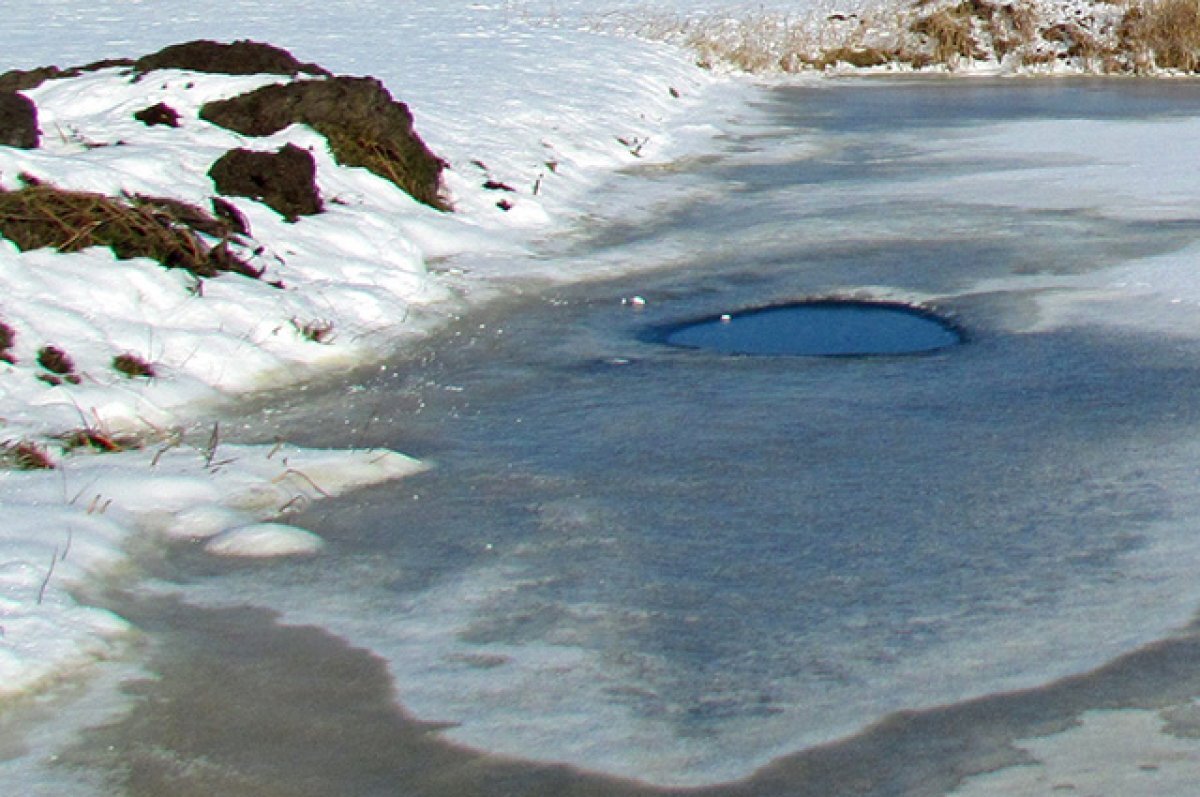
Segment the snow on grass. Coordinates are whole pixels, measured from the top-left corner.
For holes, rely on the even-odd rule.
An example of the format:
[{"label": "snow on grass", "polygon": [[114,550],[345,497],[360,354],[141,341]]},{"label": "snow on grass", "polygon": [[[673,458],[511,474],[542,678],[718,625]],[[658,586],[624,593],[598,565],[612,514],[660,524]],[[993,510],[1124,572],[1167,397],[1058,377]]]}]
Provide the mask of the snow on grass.
[{"label": "snow on grass", "polygon": [[[248,391],[300,382],[322,372],[378,359],[458,308],[463,290],[483,297],[482,279],[520,279],[504,266],[565,222],[611,170],[670,152],[711,133],[700,100],[716,82],[677,48],[587,31],[579,3],[567,18],[530,5],[403,4],[369,9],[349,0],[294,4],[284,14],[258,3],[207,4],[174,0],[154,5],[60,0],[37,7],[6,8],[6,55],[0,69],[79,65],[104,58],[137,57],[174,43],[198,38],[267,40],[340,73],[376,76],[414,112],[417,131],[448,166],[443,180],[455,213],[433,211],[364,169],[338,166],[320,134],[297,125],[265,138],[248,139],[199,119],[201,105],[287,79],[276,75],[230,76],[161,69],[138,79],[122,68],[104,69],[23,92],[37,104],[43,143],[35,151],[0,147],[0,187],[15,190],[31,177],[54,187],[105,194],[172,197],[207,209],[215,190],[206,170],[231,147],[273,151],[289,142],[312,153],[326,212],[291,223],[256,201],[229,197],[252,229],[243,254],[263,279],[227,274],[205,281],[141,258],[121,260],[101,247],[63,255],[47,249],[24,252],[0,238],[0,322],[14,332],[9,363],[0,361],[0,443],[37,443],[55,470],[0,473],[0,699],[46,686],[120,650],[130,630],[121,619],[79,603],[73,596],[99,578],[132,578],[126,552],[135,536],[175,545],[204,540],[212,554],[265,555],[318,552],[322,543],[305,531],[270,522],[314,499],[414,472],[421,465],[392,452],[317,452],[220,445],[217,452],[171,445],[179,430]],[[146,448],[107,455],[65,454],[52,436],[82,429],[106,439],[134,434],[154,442]],[[71,358],[78,384],[48,385],[37,353],[51,345]],[[179,113],[179,127],[145,125],[133,114],[161,102]],[[112,366],[119,355],[132,355],[153,368],[154,378],[125,376]],[[426,264],[437,259],[440,271],[478,275],[475,282],[431,277]]]}]

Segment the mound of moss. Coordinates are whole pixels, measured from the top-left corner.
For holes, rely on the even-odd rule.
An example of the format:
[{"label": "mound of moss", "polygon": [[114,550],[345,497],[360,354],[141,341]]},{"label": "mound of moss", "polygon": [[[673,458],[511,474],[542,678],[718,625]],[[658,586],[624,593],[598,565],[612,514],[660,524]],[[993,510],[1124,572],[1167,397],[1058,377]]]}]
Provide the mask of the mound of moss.
[{"label": "mound of moss", "polygon": [[210,102],[201,107],[200,118],[244,135],[257,137],[271,135],[293,124],[305,124],[324,135],[337,162],[343,165],[363,167],[396,185],[424,204],[443,210],[449,209],[441,194],[441,174],[445,163],[428,149],[414,130],[412,116],[405,104],[394,99],[380,81],[373,78],[336,77],[324,80],[303,80],[281,85],[270,85],[230,99]]}]

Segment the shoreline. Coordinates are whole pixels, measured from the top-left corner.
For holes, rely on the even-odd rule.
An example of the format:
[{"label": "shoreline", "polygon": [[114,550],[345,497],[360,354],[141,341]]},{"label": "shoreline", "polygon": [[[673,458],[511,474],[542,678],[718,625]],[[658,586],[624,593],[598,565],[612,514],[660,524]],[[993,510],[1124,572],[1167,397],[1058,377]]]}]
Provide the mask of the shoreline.
[{"label": "shoreline", "polygon": [[[438,267],[449,265],[454,268],[460,265],[472,266],[472,259],[478,257],[480,262],[477,274],[485,275],[480,281],[472,282],[470,278],[464,283],[474,295],[468,299],[454,299],[450,305],[439,304],[428,310],[439,316],[439,320],[432,322],[435,326],[444,322],[444,312],[448,310],[452,312],[461,307],[467,308],[467,312],[478,308],[478,292],[503,291],[507,279],[519,281],[523,278],[500,276],[493,281],[487,274],[500,274],[508,255],[503,251],[478,255],[451,252],[454,246],[447,246],[442,231],[436,229],[439,225],[418,229],[421,225],[415,223],[413,236],[426,235],[431,249],[423,256],[427,263],[431,256],[440,261],[434,264]],[[505,239],[504,245],[518,251],[524,248],[532,237],[546,236],[561,233],[567,226],[561,219],[566,216],[575,214],[583,204],[579,198],[604,178],[595,175],[611,174],[611,170],[620,168],[620,164],[634,166],[643,160],[623,158],[619,152],[613,153],[611,147],[598,159],[605,162],[592,165],[589,179],[580,179],[572,188],[564,192],[565,199],[561,205],[544,212],[531,211],[527,218],[528,224],[518,222],[507,228],[513,234]],[[111,513],[98,519],[92,518],[93,513],[86,513],[89,525],[104,529],[96,534],[118,541],[112,545],[118,548],[139,533],[134,527],[145,528],[145,521],[137,518],[141,512],[132,502],[122,506],[122,501],[118,500],[111,504]],[[57,574],[58,578],[89,578],[87,571],[95,572],[94,568],[102,568],[110,565],[121,567],[119,560],[111,558],[111,551],[104,551],[98,547],[93,558],[87,558],[84,547],[78,547],[66,561],[69,567],[62,567]],[[54,561],[64,543],[55,540],[53,544],[38,545],[36,555],[31,555],[22,582],[24,589],[36,586],[44,575],[45,560]],[[234,413],[239,402],[255,401],[255,397],[262,394],[250,393],[246,394],[220,397],[214,411],[211,405],[201,410],[199,419],[192,414],[190,425],[194,428],[197,422],[206,425],[218,417],[223,417],[226,410]],[[340,380],[346,373],[346,366],[340,362],[329,367],[319,366],[302,380],[282,389],[304,391],[311,385],[313,377],[322,382]],[[699,82],[708,81],[708,100],[698,99],[691,109],[704,108],[711,112],[717,109],[708,106],[712,103],[712,93],[725,90],[718,87],[723,84],[720,78],[701,77],[698,73],[696,77]],[[63,618],[63,624],[69,624],[93,622],[104,629],[104,633],[114,632],[119,640],[125,630],[118,626],[109,626],[105,618],[95,618],[86,622],[81,614]],[[308,493],[308,500],[317,500],[322,496],[299,484],[292,495],[275,494],[272,498],[271,508],[286,505],[295,495]],[[53,487],[39,487],[31,490],[30,506],[41,506],[51,499],[47,497],[56,491],[61,492],[56,483]],[[195,433],[200,438],[195,441],[195,450],[188,455],[193,462],[189,466],[194,468],[196,462],[203,461],[204,455],[202,450],[207,432],[205,428]],[[388,350],[408,345],[413,338],[405,333],[388,339]],[[472,200],[477,204],[476,212],[483,213],[482,209],[493,201],[493,196],[476,192]],[[789,779],[795,776],[795,771],[803,771],[807,764],[792,763],[781,764],[781,772],[787,770]],[[0,617],[0,624],[6,625],[6,639],[11,640],[15,625],[10,614]],[[268,485],[273,485],[280,474],[279,470],[260,478],[259,486],[269,489]],[[350,458],[332,469],[362,467],[364,462],[360,459]],[[122,478],[133,479],[138,469],[146,467],[146,456],[141,456],[142,462],[123,474]],[[930,77],[960,80],[973,76],[965,73],[952,75],[930,75]],[[527,180],[537,172],[536,166],[531,167],[527,164],[524,172],[517,175]],[[265,457],[268,452],[269,445],[254,452],[247,451],[246,457],[256,456]],[[922,79],[924,75],[914,74],[894,74],[898,78]],[[124,465],[114,460],[104,462],[104,470],[111,464],[119,469]],[[191,405],[184,401],[182,416],[189,417]],[[1080,75],[1082,79],[1111,80],[1111,76],[1099,77]],[[382,349],[375,351],[377,358],[374,362],[381,362],[386,355]],[[499,227],[485,227],[480,236],[486,236],[488,230],[495,232]],[[863,73],[863,78],[880,79],[879,75]],[[156,516],[150,522],[151,527],[160,522],[163,518]],[[646,154],[657,145],[657,135],[650,138],[655,144],[648,148]],[[177,513],[186,511],[187,507],[173,507],[172,511]],[[97,492],[101,501],[108,500],[111,496]],[[325,481],[320,481],[321,492],[328,492]],[[118,525],[128,525],[124,532],[111,527]],[[580,164],[587,164],[586,154],[580,156]],[[1052,78],[1069,78],[1072,76],[1046,75]],[[676,117],[684,116],[689,112],[682,109]],[[421,110],[418,106],[414,110],[420,120]],[[444,118],[442,122],[446,130],[451,127]],[[404,100],[403,89],[398,89],[397,94]],[[80,568],[81,577],[73,569],[77,564]],[[60,634],[64,625],[50,633]],[[790,78],[781,78],[781,82],[790,82]],[[793,782],[789,793],[795,793]],[[88,471],[92,463],[88,462],[89,467],[81,470]],[[90,494],[84,501],[92,501]],[[463,305],[452,304],[463,300]],[[76,510],[87,508],[77,505]],[[578,278],[579,274],[566,279]],[[165,511],[160,508],[151,511]],[[647,90],[646,97],[652,96]],[[101,658],[108,653],[100,653]],[[50,479],[58,478],[51,474]],[[55,554],[49,553],[52,547]],[[443,256],[450,259],[442,261]],[[670,129],[669,123],[664,130]],[[140,459],[136,455],[131,459]],[[59,583],[56,577],[54,585]],[[461,173],[454,178],[461,178]],[[74,474],[72,469],[67,472]],[[703,128],[697,132],[703,133]]]},{"label": "shoreline", "polygon": [[[322,477],[293,478],[286,457],[273,458],[273,445],[237,448],[239,462],[221,462],[224,472],[243,469],[251,501],[219,496],[206,472],[213,464],[210,447],[221,423],[238,417],[238,405],[280,389],[303,392],[313,383],[342,379],[351,367],[370,367],[479,300],[454,291],[495,292],[486,280],[424,276],[426,265],[469,269],[521,255],[534,238],[564,229],[563,216],[576,214],[581,196],[623,163],[652,162],[651,153],[671,153],[671,133],[709,136],[712,128],[695,128],[695,111],[713,104],[698,94],[717,84],[690,66],[672,48],[649,48],[631,41],[613,45],[658,64],[655,81],[614,99],[613,117],[562,134],[575,150],[562,154],[558,173],[536,196],[524,192],[514,213],[493,207],[494,195],[463,179],[470,165],[459,156],[447,178],[461,209],[452,217],[438,217],[434,211],[409,208],[409,200],[363,193],[380,189],[362,181],[322,186],[335,196],[347,191],[360,208],[380,199],[407,241],[361,213],[373,252],[395,245],[399,275],[374,277],[336,297],[340,274],[309,270],[316,305],[303,313],[318,319],[323,311],[342,315],[331,346],[270,343],[283,360],[252,356],[239,338],[252,332],[228,332],[231,347],[224,358],[196,358],[196,333],[184,326],[178,355],[171,353],[171,330],[150,323],[149,341],[159,360],[179,362],[163,378],[143,384],[92,378],[89,363],[80,363],[84,386],[51,388],[49,404],[35,379],[3,398],[9,407],[25,402],[19,412],[7,411],[7,439],[57,432],[83,424],[115,436],[132,430],[159,429],[142,451],[62,457],[47,474],[5,472],[6,496],[0,510],[8,528],[1,538],[0,585],[9,597],[0,606],[0,671],[3,694],[14,696],[50,686],[65,674],[86,671],[88,662],[116,655],[128,630],[122,620],[77,604],[70,596],[76,587],[127,569],[125,547],[146,534],[206,540],[216,534],[266,520],[339,490],[339,482],[365,484],[411,471],[374,468],[380,456],[396,459],[396,452],[293,452],[293,457],[315,456],[324,460]],[[167,193],[147,178],[137,140],[110,149],[130,162],[133,171],[110,168],[107,148],[94,150],[95,175],[79,169],[88,150],[66,139],[46,142],[52,152],[4,150],[0,172],[7,183],[23,170],[91,190],[112,183],[122,190]],[[89,250],[77,256],[37,251],[17,256],[46,270],[69,264],[62,282],[10,288],[0,313],[17,327],[16,368],[7,366],[10,377],[36,367],[33,348],[43,320],[15,303],[26,296],[41,302],[49,291],[62,297],[70,279],[83,280],[83,270],[112,269],[110,254]],[[81,78],[53,81],[32,94],[42,102],[43,126],[64,131],[86,124],[89,137],[100,131],[93,121],[63,121],[54,117],[56,95],[73,104],[70,113],[90,110],[73,89],[77,80],[91,97],[117,84],[104,71]],[[313,258],[291,243],[296,233],[310,232],[299,245],[313,248],[312,226],[324,224],[327,236],[335,229],[318,218],[292,227],[244,205],[257,234],[297,266],[296,257],[331,260],[331,253],[317,249]],[[112,292],[178,291],[175,275],[148,264],[118,265]],[[247,287],[269,303],[278,301],[256,285],[239,285],[226,278],[210,281],[198,307],[226,307],[237,313]],[[220,95],[264,80],[203,75],[184,80],[168,75],[162,89],[195,93],[202,79]],[[646,144],[636,157],[599,130],[634,128]],[[101,321],[96,339],[139,335],[80,308],[79,314],[86,325]],[[64,525],[65,534],[49,537],[41,531],[49,516],[36,506],[63,504],[51,517]],[[86,345],[66,344],[77,361],[102,359]],[[377,304],[363,308],[376,319],[357,319],[349,304],[365,298]],[[683,99],[667,92],[667,83],[677,84],[691,96]],[[136,495],[126,485],[149,478],[148,489]],[[343,180],[341,168],[326,162],[329,180]],[[169,306],[157,318],[181,317],[177,308]],[[547,146],[527,139],[516,144],[535,150]],[[279,312],[301,307],[290,295]],[[155,131],[146,132],[146,144],[163,138]],[[177,460],[172,475],[161,473],[171,459]],[[117,89],[116,108],[130,106]],[[200,325],[225,326],[219,316]],[[649,106],[659,109],[656,119],[644,115]],[[256,458],[267,466],[241,467]],[[695,140],[680,144],[681,152],[697,145]],[[158,505],[149,506],[146,495],[157,495]],[[414,324],[409,310],[425,317]],[[254,389],[266,379],[268,390]],[[61,336],[47,337],[62,346]],[[251,317],[249,331],[260,323]]]}]

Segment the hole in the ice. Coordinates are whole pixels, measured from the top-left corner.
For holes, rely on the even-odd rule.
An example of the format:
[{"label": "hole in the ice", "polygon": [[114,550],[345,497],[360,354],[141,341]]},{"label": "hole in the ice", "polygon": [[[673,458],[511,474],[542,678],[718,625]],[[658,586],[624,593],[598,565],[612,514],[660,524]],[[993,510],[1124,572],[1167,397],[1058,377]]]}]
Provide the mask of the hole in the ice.
[{"label": "hole in the ice", "polygon": [[932,352],[962,343],[964,339],[962,331],[950,321],[925,308],[892,301],[821,299],[751,309],[673,325],[659,330],[655,337],[672,346],[709,350],[732,355],[780,355],[842,357],[887,356]]}]

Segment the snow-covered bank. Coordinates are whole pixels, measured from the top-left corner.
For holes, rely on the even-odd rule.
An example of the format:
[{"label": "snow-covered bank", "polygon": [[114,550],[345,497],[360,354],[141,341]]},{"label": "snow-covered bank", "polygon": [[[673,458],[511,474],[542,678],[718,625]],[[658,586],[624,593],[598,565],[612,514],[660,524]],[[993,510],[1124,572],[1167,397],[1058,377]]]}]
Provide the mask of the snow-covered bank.
[{"label": "snow-covered bank", "polygon": [[[365,11],[358,3],[320,3],[281,15],[254,3],[237,8],[178,3],[142,5],[62,3],[8,11],[5,69],[76,65],[100,58],[140,56],[169,43],[198,38],[251,38],[290,46],[302,60],[321,61],[333,71],[377,76],[415,112],[417,131],[448,165],[444,183],[455,213],[433,211],[364,169],[338,166],[319,134],[298,125],[263,139],[248,139],[198,119],[200,104],[286,79],[279,76],[230,76],[163,70],[136,81],[123,67],[47,82],[24,93],[37,104],[43,144],[35,150],[0,148],[0,185],[12,191],[29,178],[64,189],[169,197],[204,206],[215,192],[206,172],[220,153],[237,146],[273,151],[290,142],[312,153],[326,212],[291,224],[256,201],[233,199],[251,226],[253,259],[264,280],[228,275],[202,282],[144,259],[117,260],[106,248],[63,254],[44,249],[25,252],[0,239],[0,318],[13,333],[12,364],[0,362],[0,442],[38,444],[58,466],[55,471],[0,471],[0,697],[37,688],[113,653],[112,641],[126,630],[120,618],[76,604],[71,589],[94,575],[119,572],[134,534],[199,540],[223,532],[209,547],[215,553],[297,553],[318,547],[298,530],[252,524],[355,485],[404,476],[419,465],[391,452],[278,452],[255,448],[206,450],[207,431],[183,431],[236,396],[377,359],[455,310],[474,273],[508,279],[503,267],[533,240],[558,228],[612,169],[674,151],[688,134],[708,135],[703,92],[717,83],[679,49],[588,32],[579,24],[513,5],[457,7],[446,3]],[[133,430],[154,441],[146,450],[101,455],[60,453],[51,436],[74,430],[109,438]],[[161,101],[181,113],[179,128],[142,124],[132,114]],[[154,365],[155,379],[128,378],[111,368],[112,358],[125,351]],[[38,355],[49,346],[68,354],[72,379],[54,379]],[[450,282],[426,273],[429,261],[457,276]],[[193,445],[171,444],[182,433]]]},{"label": "snow-covered bank", "polygon": [[214,449],[169,446],[118,455],[74,456],[62,462],[56,472],[4,472],[4,502],[0,507],[0,605],[3,633],[0,649],[0,700],[27,690],[42,688],[113,653],[120,637],[129,629],[122,620],[108,613],[77,604],[71,592],[93,575],[119,573],[130,536],[137,532],[202,543],[217,555],[262,555],[313,552],[313,544],[296,528],[257,522],[310,501],[339,494],[355,487],[408,475],[421,469],[421,463],[388,451],[321,452],[290,447],[219,445]]},{"label": "snow-covered bank", "polygon": [[[680,50],[596,35],[564,23],[525,18],[514,7],[424,8],[416,14],[431,24],[401,42],[384,24],[418,20],[385,10],[355,21],[355,36],[318,30],[339,13],[352,22],[350,8],[335,2],[275,38],[271,19],[244,26],[227,14],[212,27],[237,28],[229,35],[274,40],[340,71],[383,75],[396,96],[412,104],[420,133],[451,165],[448,182],[458,212],[450,217],[422,207],[370,175],[333,165],[319,136],[298,127],[262,140],[243,139],[197,121],[198,98],[226,96],[236,79],[165,72],[134,85],[117,69],[29,91],[46,108],[46,151],[13,153],[8,167],[63,186],[172,195],[200,203],[212,192],[202,175],[213,158],[233,145],[272,149],[289,142],[314,153],[328,213],[290,224],[250,201],[236,200],[263,249],[257,261],[284,290],[230,275],[207,281],[199,294],[190,278],[144,262],[119,262],[100,249],[68,256],[4,250],[2,319],[12,295],[17,365],[8,371],[14,398],[1,412],[23,436],[84,426],[105,434],[148,420],[169,441],[175,426],[193,419],[201,403],[374,358],[458,306],[455,290],[483,296],[500,281],[527,275],[521,258],[530,241],[555,235],[581,206],[599,201],[591,194],[612,168],[673,152],[685,127],[699,134],[718,89]],[[121,571],[121,549],[135,533],[206,540],[213,553],[313,552],[320,544],[300,530],[257,522],[332,490],[347,468],[365,468],[361,481],[398,476],[407,468],[376,469],[375,453],[332,456],[327,469],[301,463],[304,452],[289,453],[285,464],[268,450],[205,452],[207,427],[191,434],[192,450],[169,448],[154,462],[165,442],[140,453],[67,458],[58,473],[17,475],[3,484],[16,537],[5,634],[14,685],[44,683],[62,669],[110,654],[109,641],[124,630],[111,616],[76,611],[63,587],[91,572]],[[164,38],[144,47],[109,48],[77,58],[37,58],[15,65],[73,64],[112,54],[137,55],[169,41],[220,33],[200,24],[176,37],[175,17],[131,35]],[[72,354],[81,384],[51,387],[38,380],[37,351],[51,344]],[[147,128],[129,117],[152,101],[123,93],[147,90],[188,112],[180,129]],[[150,359],[162,374],[156,381],[129,380],[108,368],[113,354],[128,350]],[[1069,136],[1093,171],[1115,174],[1120,147],[1100,147],[1100,138]],[[1039,201],[1079,199],[1070,172],[1038,172],[1060,178]],[[243,511],[242,492],[212,479],[242,475],[261,503]],[[1093,298],[1121,298],[1129,292],[1105,276]],[[980,187],[966,180],[952,186],[967,204]],[[349,59],[376,59],[380,68],[342,68]],[[943,196],[948,184],[940,179],[917,188]],[[551,260],[549,266],[581,271],[595,266]],[[164,147],[173,154],[163,163],[143,156]],[[1154,302],[1189,298],[1155,289]],[[639,762],[623,757],[618,763],[642,777]],[[997,191],[1015,182],[1010,173],[993,180]],[[28,643],[62,639],[63,651]],[[333,61],[319,53],[325,46],[343,49]],[[1179,180],[1177,197],[1186,208],[1187,182]],[[89,484],[90,468],[104,469],[104,479]],[[20,486],[33,509],[20,513]],[[1163,275],[1155,268],[1147,277],[1161,288]],[[1143,181],[1162,200],[1161,182]],[[482,581],[471,579],[469,595],[478,595]],[[1102,192],[1104,200],[1120,205],[1122,197]],[[93,100],[124,97],[115,107]],[[277,78],[237,79],[251,85]],[[460,594],[446,603],[462,608]]]}]

